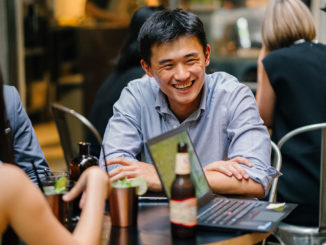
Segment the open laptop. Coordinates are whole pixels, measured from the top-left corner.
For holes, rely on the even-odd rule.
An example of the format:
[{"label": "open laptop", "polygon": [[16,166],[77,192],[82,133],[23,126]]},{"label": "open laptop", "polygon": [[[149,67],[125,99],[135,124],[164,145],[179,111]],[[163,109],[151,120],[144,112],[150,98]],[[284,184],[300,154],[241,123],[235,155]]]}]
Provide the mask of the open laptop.
[{"label": "open laptop", "polygon": [[222,196],[213,193],[208,183],[188,133],[187,128],[183,126],[160,135],[148,140],[146,144],[153,162],[160,177],[164,191],[169,200],[171,196],[171,186],[175,176],[174,170],[175,160],[175,156],[177,152],[177,145],[180,141],[187,143],[189,155],[191,163],[191,176],[196,189],[196,195],[198,203],[198,213],[197,217],[198,227],[212,228],[245,231],[269,232],[274,227],[292,211],[298,205],[294,204],[285,204],[283,210],[279,211],[267,208],[271,203],[255,199],[231,198]]}]

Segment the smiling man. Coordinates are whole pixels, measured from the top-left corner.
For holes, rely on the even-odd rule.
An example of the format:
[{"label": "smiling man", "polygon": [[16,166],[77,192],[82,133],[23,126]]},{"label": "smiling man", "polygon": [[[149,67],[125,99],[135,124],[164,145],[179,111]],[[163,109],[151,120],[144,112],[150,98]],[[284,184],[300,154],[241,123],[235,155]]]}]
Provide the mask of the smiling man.
[{"label": "smiling man", "polygon": [[[146,140],[179,126],[186,125],[205,172],[207,178],[213,190],[218,193],[225,194],[241,194],[261,197],[267,194],[273,178],[277,173],[270,165],[270,154],[271,148],[269,135],[259,115],[254,97],[249,88],[238,82],[236,78],[224,72],[219,72],[209,75],[205,72],[210,60],[210,47],[207,42],[202,22],[197,16],[183,10],[177,9],[158,12],[148,19],[142,27],[139,36],[140,50],[142,58],[141,64],[147,75],[143,78],[131,81],[121,94],[120,98],[114,106],[114,116],[110,119],[106,129],[103,142],[110,170],[110,176],[112,181],[126,177],[143,176],[147,182],[151,191],[162,191],[161,183],[147,151],[143,145]],[[142,162],[136,159],[141,154]],[[103,164],[103,151],[100,158]]]}]

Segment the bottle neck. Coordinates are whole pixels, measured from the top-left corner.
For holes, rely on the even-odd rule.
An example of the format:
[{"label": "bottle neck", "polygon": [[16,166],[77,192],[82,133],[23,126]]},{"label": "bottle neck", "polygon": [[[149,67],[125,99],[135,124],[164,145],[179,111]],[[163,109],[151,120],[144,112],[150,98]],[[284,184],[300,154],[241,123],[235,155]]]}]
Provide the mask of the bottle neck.
[{"label": "bottle neck", "polygon": [[89,144],[84,142],[80,142],[79,145],[79,155],[88,155],[89,153]]},{"label": "bottle neck", "polygon": [[186,151],[186,153],[177,153],[176,156],[175,173],[175,174],[180,175],[189,175],[191,171],[190,161],[189,159],[189,155]]}]

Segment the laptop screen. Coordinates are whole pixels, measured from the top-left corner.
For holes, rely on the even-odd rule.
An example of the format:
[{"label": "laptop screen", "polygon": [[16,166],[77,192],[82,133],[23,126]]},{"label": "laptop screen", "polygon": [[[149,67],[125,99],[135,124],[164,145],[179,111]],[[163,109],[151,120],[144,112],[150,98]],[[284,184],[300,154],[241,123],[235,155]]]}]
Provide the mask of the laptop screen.
[{"label": "laptop screen", "polygon": [[210,188],[204,174],[197,156],[195,152],[189,136],[185,127],[181,127],[158,136],[147,141],[147,146],[157,170],[161,179],[164,190],[168,198],[172,197],[171,196],[171,186],[173,181],[175,177],[174,169],[175,165],[175,159],[177,151],[177,146],[179,142],[187,143],[188,149],[191,165],[191,177],[194,183],[196,191],[196,197],[199,199],[209,192],[210,192]]}]

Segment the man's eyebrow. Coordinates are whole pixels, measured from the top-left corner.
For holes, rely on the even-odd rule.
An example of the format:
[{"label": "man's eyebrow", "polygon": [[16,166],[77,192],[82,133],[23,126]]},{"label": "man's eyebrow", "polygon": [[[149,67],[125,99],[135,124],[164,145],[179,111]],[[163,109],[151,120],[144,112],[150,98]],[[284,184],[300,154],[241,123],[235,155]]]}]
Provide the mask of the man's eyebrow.
[{"label": "man's eyebrow", "polygon": [[163,59],[159,61],[160,66],[161,65],[165,63],[171,62],[173,60],[171,59]]},{"label": "man's eyebrow", "polygon": [[194,53],[190,53],[184,56],[186,57],[184,58],[188,58],[193,56],[197,56],[200,54],[197,52],[192,52]]},{"label": "man's eyebrow", "polygon": [[[192,53],[187,54],[183,57],[185,58],[194,57],[192,56],[197,56],[200,54],[198,52],[194,52]],[[166,63],[173,61],[172,59],[163,59],[159,61],[159,63],[160,65]]]}]

